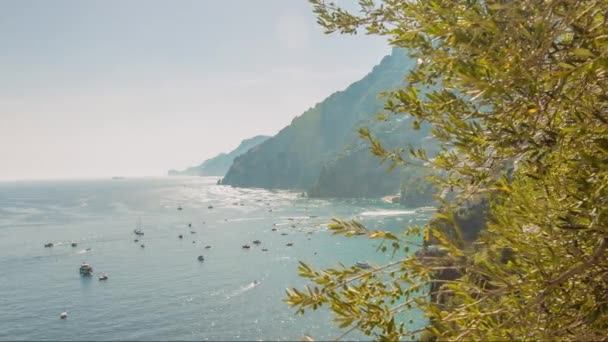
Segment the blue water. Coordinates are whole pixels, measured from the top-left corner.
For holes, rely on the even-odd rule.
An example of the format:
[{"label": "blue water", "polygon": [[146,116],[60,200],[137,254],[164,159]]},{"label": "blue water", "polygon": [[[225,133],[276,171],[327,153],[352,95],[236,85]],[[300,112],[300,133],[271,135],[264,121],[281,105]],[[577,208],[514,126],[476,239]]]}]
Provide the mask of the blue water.
[{"label": "blue water", "polygon": [[[351,265],[360,259],[379,264],[391,256],[376,253],[377,242],[361,238],[345,238],[327,233],[326,224],[332,217],[358,218],[371,227],[398,231],[410,224],[422,223],[428,218],[419,213],[379,201],[306,199],[292,192],[234,188],[216,185],[216,178],[175,178],[74,181],[0,182],[0,340],[296,340],[305,334],[323,340],[335,338],[342,332],[332,324],[330,314],[323,310],[298,317],[282,300],[285,288],[305,284],[297,275],[298,259],[317,266]],[[93,265],[94,277],[80,277],[78,267],[84,261]],[[145,234],[136,244],[133,232],[140,216]],[[96,279],[103,271],[111,277],[106,282]],[[68,311],[69,319],[59,320],[59,313]],[[256,239],[263,241],[260,247],[250,243]],[[250,251],[240,248],[245,243],[252,245]],[[51,248],[42,247],[47,241],[56,244]],[[197,260],[198,255],[205,255],[204,263]],[[71,247],[70,242],[78,242],[78,247]],[[416,325],[422,318],[414,317]]]}]

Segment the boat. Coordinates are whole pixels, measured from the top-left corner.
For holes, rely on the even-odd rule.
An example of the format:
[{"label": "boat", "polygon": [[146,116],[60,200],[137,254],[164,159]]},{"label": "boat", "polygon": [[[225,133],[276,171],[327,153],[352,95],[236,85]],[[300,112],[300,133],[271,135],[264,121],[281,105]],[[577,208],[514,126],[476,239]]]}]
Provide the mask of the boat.
[{"label": "boat", "polygon": [[241,247],[244,249],[250,249],[250,246],[246,244]]},{"label": "boat", "polygon": [[52,247],[55,245],[52,243],[47,243],[43,245],[45,246],[43,247],[48,248]]},{"label": "boat", "polygon": [[198,258],[199,261],[204,261],[204,256],[203,255],[199,255]]},{"label": "boat", "polygon": [[87,263],[83,262],[80,267],[79,269],[80,275],[85,276],[90,276],[93,271],[93,269],[91,265]]},{"label": "boat", "polygon": [[261,244],[261,241],[259,240],[254,240],[253,243],[257,245]]},{"label": "boat", "polygon": [[100,281],[106,280],[110,277],[105,273],[102,273],[98,278]]},{"label": "boat", "polygon": [[196,234],[196,231],[190,231],[191,234]]},{"label": "boat", "polygon": [[188,227],[192,227],[192,224],[190,223],[189,222]]},{"label": "boat", "polygon": [[289,235],[287,234],[289,233],[284,233],[284,232],[280,234],[283,236]]},{"label": "boat", "polygon": [[62,314],[61,312],[59,316],[60,318],[61,319],[67,319],[68,315],[68,313],[66,312],[62,312]]},{"label": "boat", "polygon": [[183,210],[182,206],[180,204],[177,209],[179,211]]},{"label": "boat", "polygon": [[285,245],[287,246],[293,246],[293,244],[294,243],[290,242]]},{"label": "boat", "polygon": [[141,248],[145,248],[145,244],[141,244],[140,246]]},{"label": "boat", "polygon": [[277,228],[272,228],[271,230],[274,232],[275,231],[277,231]]},{"label": "boat", "polygon": [[134,242],[137,242],[135,243],[139,242],[139,239],[134,239]]},{"label": "boat", "polygon": [[355,266],[362,269],[369,269],[372,267],[366,262],[359,261],[355,263]]},{"label": "boat", "polygon": [[72,242],[71,245],[73,247],[77,247],[77,243],[76,242]]},{"label": "boat", "polygon": [[179,240],[180,239],[183,239],[183,235],[179,234],[181,235],[178,235]]},{"label": "boat", "polygon": [[142,232],[142,227],[141,218],[138,218],[138,221],[136,229],[134,229],[134,234],[139,235],[144,235],[143,230]]},{"label": "boat", "polygon": [[262,248],[262,251],[266,252],[269,250],[266,248]]},{"label": "boat", "polygon": [[209,204],[208,209],[213,209],[213,207],[214,206],[210,205]]},{"label": "boat", "polygon": [[208,245],[203,248],[208,249],[212,248],[212,246],[210,245]]}]

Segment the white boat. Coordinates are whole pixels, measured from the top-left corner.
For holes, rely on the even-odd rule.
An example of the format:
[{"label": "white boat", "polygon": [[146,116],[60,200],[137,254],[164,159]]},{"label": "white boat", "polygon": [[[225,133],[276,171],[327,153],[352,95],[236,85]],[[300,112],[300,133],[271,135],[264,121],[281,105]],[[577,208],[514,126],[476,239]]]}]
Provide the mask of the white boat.
[{"label": "white boat", "polygon": [[359,261],[355,263],[355,266],[362,269],[369,269],[372,267],[366,262]]},{"label": "white boat", "polygon": [[109,277],[106,273],[102,273],[99,277],[98,279],[101,281],[103,280],[107,280]]},{"label": "white boat", "polygon": [[60,319],[67,319],[68,315],[67,312],[64,312],[60,313]]}]

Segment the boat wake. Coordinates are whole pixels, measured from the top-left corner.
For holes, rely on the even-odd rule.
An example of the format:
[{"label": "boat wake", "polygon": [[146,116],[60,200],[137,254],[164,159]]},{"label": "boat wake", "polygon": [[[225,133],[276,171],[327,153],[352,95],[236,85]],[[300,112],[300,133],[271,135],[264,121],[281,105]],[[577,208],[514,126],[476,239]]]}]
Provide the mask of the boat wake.
[{"label": "boat wake", "polygon": [[254,281],[250,283],[233,292],[231,295],[226,296],[227,299],[231,299],[232,298],[243,294],[253,289],[261,284],[261,282],[255,281]]},{"label": "boat wake", "polygon": [[371,217],[388,216],[409,215],[415,214],[416,212],[412,210],[385,210],[381,211],[366,211],[361,213],[360,216]]}]

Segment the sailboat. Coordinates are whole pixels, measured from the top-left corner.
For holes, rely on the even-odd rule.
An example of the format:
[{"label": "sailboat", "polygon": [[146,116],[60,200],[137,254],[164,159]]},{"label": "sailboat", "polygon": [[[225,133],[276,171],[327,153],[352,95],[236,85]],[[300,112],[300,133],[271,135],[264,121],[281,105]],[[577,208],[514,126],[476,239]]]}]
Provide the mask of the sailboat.
[{"label": "sailboat", "polygon": [[143,231],[142,230],[142,226],[141,217],[139,217],[136,229],[134,229],[134,234],[139,235],[144,235]]}]

